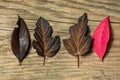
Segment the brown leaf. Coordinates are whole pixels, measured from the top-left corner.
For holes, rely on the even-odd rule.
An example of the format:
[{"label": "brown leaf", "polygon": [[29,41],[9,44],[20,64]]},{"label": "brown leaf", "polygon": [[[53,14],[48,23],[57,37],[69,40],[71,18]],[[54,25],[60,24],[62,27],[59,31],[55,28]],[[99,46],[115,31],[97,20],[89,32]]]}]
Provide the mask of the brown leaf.
[{"label": "brown leaf", "polygon": [[68,39],[64,39],[63,41],[64,45],[68,52],[70,54],[74,56],[78,57],[78,68],[79,66],[79,56],[84,54],[88,52],[91,44],[91,37],[92,36],[88,35],[88,27],[87,22],[88,24],[87,14],[85,13],[84,12],[83,16],[79,17],[78,22],[79,23],[72,25],[74,26],[71,26],[69,30],[70,36],[70,38]]},{"label": "brown leaf", "polygon": [[30,35],[28,29],[24,20],[19,16],[18,17],[18,23],[17,21],[18,28],[15,28],[12,34],[11,45],[12,50],[14,54],[19,61],[19,62],[21,66],[21,63],[23,60],[28,54],[30,48],[30,44],[31,40],[30,39]]},{"label": "brown leaf", "polygon": [[41,17],[37,20],[36,27],[35,31],[34,36],[36,40],[37,41],[33,41],[33,46],[35,50],[36,48],[36,52],[37,52],[39,56],[44,57],[44,61],[43,65],[45,65],[45,58],[47,57],[51,57],[55,56],[60,48],[60,43],[61,45],[60,38],[59,36],[55,36],[55,38],[51,37],[53,32],[52,28],[49,24],[44,18]]}]

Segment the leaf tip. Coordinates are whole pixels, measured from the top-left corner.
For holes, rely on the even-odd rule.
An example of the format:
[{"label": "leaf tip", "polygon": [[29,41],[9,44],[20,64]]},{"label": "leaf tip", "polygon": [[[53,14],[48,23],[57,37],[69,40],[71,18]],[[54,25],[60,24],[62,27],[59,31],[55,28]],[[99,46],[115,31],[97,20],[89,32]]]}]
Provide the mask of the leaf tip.
[{"label": "leaf tip", "polygon": [[44,19],[41,15],[39,19],[41,20],[45,20],[45,17]]},{"label": "leaf tip", "polygon": [[104,54],[102,54],[98,52],[95,53],[98,55],[98,56],[101,62],[102,60],[103,62],[105,52]]},{"label": "leaf tip", "polygon": [[107,16],[107,18],[106,16],[104,20],[109,21],[110,16]]},{"label": "leaf tip", "polygon": [[20,18],[20,17],[17,13],[18,18]]},{"label": "leaf tip", "polygon": [[18,15],[18,20],[16,24],[19,25],[20,25],[21,19],[22,19],[18,14],[17,17]]},{"label": "leaf tip", "polygon": [[86,11],[83,15],[83,16],[87,16],[87,15]]},{"label": "leaf tip", "polygon": [[99,57],[101,62],[102,60],[103,62],[103,57]]},{"label": "leaf tip", "polygon": [[20,67],[22,62],[20,61],[19,61],[19,62]]},{"label": "leaf tip", "polygon": [[108,19],[111,17],[109,16],[105,17]]}]

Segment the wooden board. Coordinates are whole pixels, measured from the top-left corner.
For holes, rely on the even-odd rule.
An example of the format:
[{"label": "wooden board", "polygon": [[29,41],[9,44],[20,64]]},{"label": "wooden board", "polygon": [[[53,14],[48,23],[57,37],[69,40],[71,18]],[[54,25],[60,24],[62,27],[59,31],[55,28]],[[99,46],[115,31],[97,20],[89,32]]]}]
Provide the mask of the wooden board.
[{"label": "wooden board", "polygon": [[[0,80],[120,80],[120,31],[120,1],[118,0],[0,0]],[[22,66],[19,66],[19,64],[16,58],[13,54],[11,50],[10,42],[11,34],[14,28],[17,27],[16,23],[18,18],[17,15],[19,15],[24,18],[28,26],[31,36],[32,40],[34,40],[33,36],[36,20],[41,16],[45,18],[50,22],[51,26],[53,26],[54,32],[53,36],[58,35],[61,37],[61,41],[62,43],[61,48],[58,54],[53,58],[48,58],[45,66],[42,65],[44,59],[38,56],[33,48],[31,49],[30,53],[24,61],[23,60]],[[69,37],[68,30],[71,25],[77,22],[78,17],[82,15],[85,11],[88,15],[89,22],[88,24],[90,28],[91,32],[91,36],[96,27],[102,19],[109,15],[110,16],[111,32],[111,37],[110,42],[104,62],[101,62],[95,53],[93,52],[86,56],[81,57],[80,60],[80,68],[77,67],[77,62],[76,58],[67,53],[67,52],[63,44],[62,40],[67,38]]]}]

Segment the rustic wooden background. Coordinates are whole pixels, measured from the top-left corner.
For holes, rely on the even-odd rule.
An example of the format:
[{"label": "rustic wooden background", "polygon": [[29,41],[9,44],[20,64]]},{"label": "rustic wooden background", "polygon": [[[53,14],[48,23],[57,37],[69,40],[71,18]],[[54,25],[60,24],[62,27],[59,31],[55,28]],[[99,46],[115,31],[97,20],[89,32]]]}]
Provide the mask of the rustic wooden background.
[{"label": "rustic wooden background", "polygon": [[[120,80],[120,27],[120,0],[0,0],[0,80]],[[52,58],[48,58],[45,66],[42,65],[44,59],[38,56],[33,48],[31,49],[30,53],[23,62],[21,67],[19,64],[16,58],[13,54],[11,50],[10,42],[11,34],[14,28],[17,27],[16,23],[18,18],[17,15],[19,15],[24,18],[28,26],[31,36],[32,40],[34,40],[33,36],[36,20],[41,16],[48,20],[51,25],[53,26],[54,32],[53,37],[54,35],[58,35],[61,37],[61,41],[69,37],[68,30],[71,25],[77,22],[78,17],[82,15],[85,11],[88,15],[89,22],[88,24],[90,27],[91,34],[92,36],[94,30],[101,20],[103,20],[106,16],[110,15],[111,33],[111,38],[106,57],[102,63],[94,52],[92,52],[88,55],[84,56],[80,58],[80,68],[77,67],[77,62],[76,58],[67,53],[66,49],[65,48],[62,43],[59,53],[56,56]]]}]

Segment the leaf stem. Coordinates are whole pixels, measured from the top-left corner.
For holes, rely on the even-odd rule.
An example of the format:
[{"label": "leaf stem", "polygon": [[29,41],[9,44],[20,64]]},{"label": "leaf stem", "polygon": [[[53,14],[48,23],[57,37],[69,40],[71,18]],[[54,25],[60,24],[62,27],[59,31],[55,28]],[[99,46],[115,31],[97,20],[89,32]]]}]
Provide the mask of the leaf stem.
[{"label": "leaf stem", "polygon": [[45,65],[46,61],[46,56],[44,56],[44,60],[43,65]]},{"label": "leaf stem", "polygon": [[77,57],[78,63],[78,68],[79,66],[79,56],[80,58],[79,54]]}]

